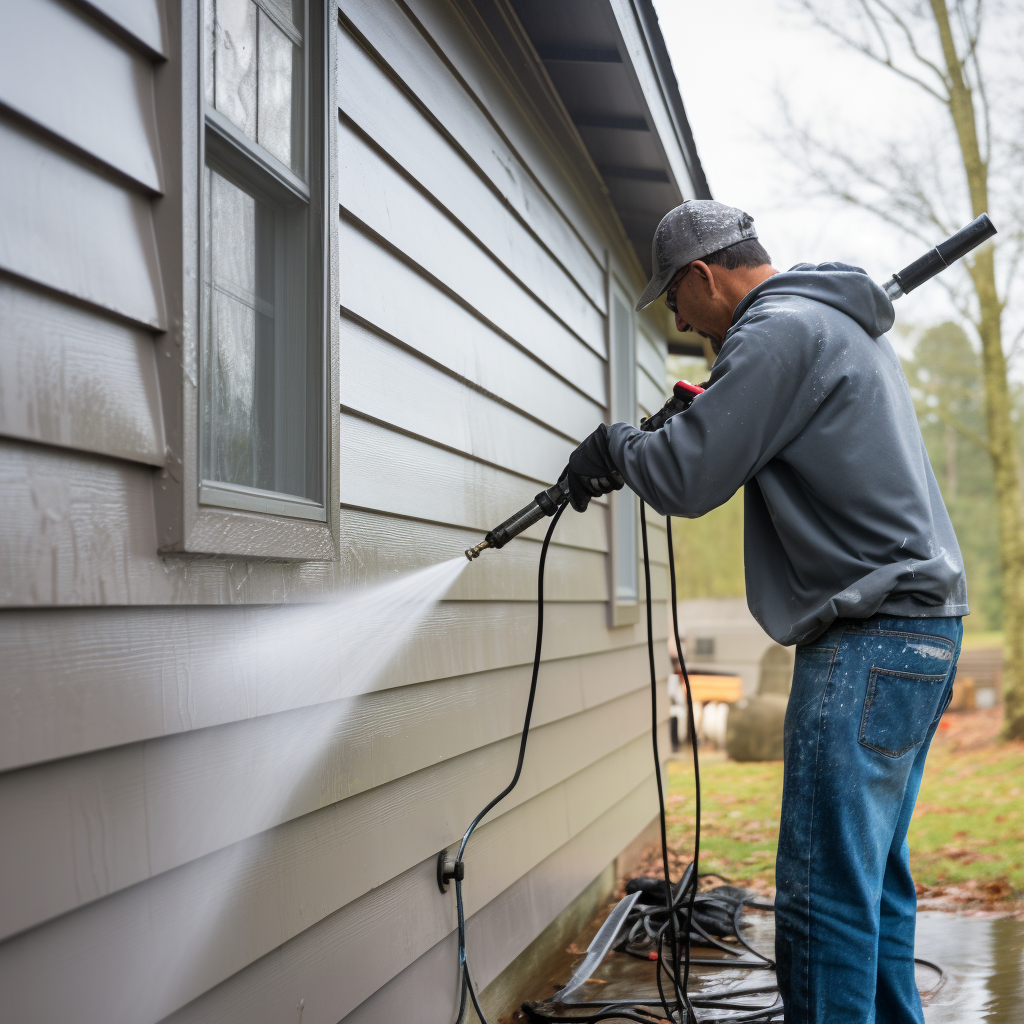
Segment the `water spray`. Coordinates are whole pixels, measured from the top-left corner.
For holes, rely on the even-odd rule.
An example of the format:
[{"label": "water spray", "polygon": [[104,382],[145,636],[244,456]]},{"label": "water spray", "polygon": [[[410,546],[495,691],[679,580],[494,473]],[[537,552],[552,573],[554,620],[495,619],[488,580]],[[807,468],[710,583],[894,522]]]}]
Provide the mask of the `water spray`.
[{"label": "water spray", "polygon": [[[670,879],[663,787],[657,736],[657,695],[649,559],[645,503],[640,501],[640,519],[646,590],[647,632],[652,703],[652,739],[660,813],[662,856],[665,880],[665,905],[655,931],[651,931],[654,909],[641,916],[649,936],[657,941],[656,963],[657,999],[577,1001],[572,994],[584,983],[610,949],[623,947],[620,938],[634,908],[619,906],[596,936],[587,956],[569,983],[548,1000],[522,1007],[536,1020],[563,1021],[631,1020],[650,1023],[661,1020],[698,1024],[695,1006],[727,1011],[713,1019],[729,1023],[782,1021],[784,1009],[775,984],[692,997],[687,989],[691,963],[774,971],[775,963],[752,948],[739,933],[739,916],[744,905],[758,905],[743,899],[733,908],[736,939],[753,958],[747,961],[691,960],[690,949],[694,927],[703,941],[734,957],[742,955],[715,940],[695,922],[694,909],[698,897],[701,799],[698,752],[691,689],[680,640],[671,516],[666,516],[671,605],[676,652],[684,685],[695,776],[696,833],[693,859],[676,885]],[[469,839],[486,814],[515,788],[522,771],[537,686],[543,640],[544,568],[554,529],[569,500],[568,479],[564,477],[538,494],[532,501],[487,534],[482,542],[464,551],[470,562],[488,548],[498,549],[546,517],[553,517],[541,546],[538,580],[538,624],[532,676],[516,768],[511,782],[475,816],[464,835],[455,858],[445,849],[437,857],[437,883],[442,894],[455,882],[457,906],[460,1003],[456,1024],[463,1024],[471,1004],[483,1024],[487,1023],[472,980],[467,956],[462,887],[466,875],[464,857]],[[891,301],[911,292],[997,233],[987,213],[982,215],[897,273],[882,286]],[[705,388],[680,380],[662,409],[639,424],[642,431],[660,430],[670,418],[685,411]],[[772,1004],[760,1007],[729,1002],[730,998],[756,992],[776,992]],[[592,1010],[589,1015],[563,1016],[565,1010]],[[943,972],[934,964],[915,958],[916,962]],[[663,1011],[664,1016],[652,1014],[648,1007]],[[623,484],[621,476],[614,473],[614,483]]]}]

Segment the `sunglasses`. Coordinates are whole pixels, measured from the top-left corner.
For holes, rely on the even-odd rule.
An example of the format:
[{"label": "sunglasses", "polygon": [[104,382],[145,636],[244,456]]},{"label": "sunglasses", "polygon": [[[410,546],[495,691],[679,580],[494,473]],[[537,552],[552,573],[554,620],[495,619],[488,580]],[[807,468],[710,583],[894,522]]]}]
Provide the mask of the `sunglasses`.
[{"label": "sunglasses", "polygon": [[677,292],[679,286],[693,265],[689,264],[675,282],[669,287],[665,294],[666,306],[674,313],[678,313],[676,300]]}]

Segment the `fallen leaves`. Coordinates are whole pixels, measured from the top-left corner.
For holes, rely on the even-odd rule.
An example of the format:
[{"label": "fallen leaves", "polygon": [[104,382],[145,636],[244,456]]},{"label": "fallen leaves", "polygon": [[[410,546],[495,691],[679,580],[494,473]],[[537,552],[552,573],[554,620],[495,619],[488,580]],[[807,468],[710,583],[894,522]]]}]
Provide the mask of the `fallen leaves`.
[{"label": "fallen leaves", "polygon": [[966,913],[972,916],[985,915],[1011,916],[1024,920],[1024,901],[1015,898],[1017,894],[1009,881],[1003,877],[981,881],[973,878],[961,883],[948,885],[933,885],[917,884],[918,910],[936,910]]}]

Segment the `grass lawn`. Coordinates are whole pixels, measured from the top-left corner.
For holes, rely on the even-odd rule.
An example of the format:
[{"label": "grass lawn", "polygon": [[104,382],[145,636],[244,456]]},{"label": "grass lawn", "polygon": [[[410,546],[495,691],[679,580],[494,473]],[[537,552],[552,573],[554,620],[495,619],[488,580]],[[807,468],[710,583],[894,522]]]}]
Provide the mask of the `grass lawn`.
[{"label": "grass lawn", "polygon": [[[1024,744],[998,741],[999,711],[947,714],[932,746],[910,834],[912,868],[924,906],[1004,903],[1024,899]],[[761,890],[772,888],[782,786],[782,763],[735,763],[714,752],[702,753],[703,810],[701,871],[717,871],[731,879]],[[676,878],[689,857],[693,839],[692,765],[684,758],[670,763],[668,771],[669,823],[673,873]],[[660,857],[653,851],[645,870],[660,868]]]}]

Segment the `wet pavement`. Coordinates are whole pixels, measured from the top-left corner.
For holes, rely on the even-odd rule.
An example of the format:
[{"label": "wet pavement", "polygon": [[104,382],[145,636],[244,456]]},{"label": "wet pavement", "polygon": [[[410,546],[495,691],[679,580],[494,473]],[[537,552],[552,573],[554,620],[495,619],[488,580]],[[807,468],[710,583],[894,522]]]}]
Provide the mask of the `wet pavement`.
[{"label": "wet pavement", "polygon": [[[970,917],[936,912],[923,912],[918,915],[916,955],[939,964],[947,972],[947,980],[925,1003],[926,1024],[1024,1024],[1024,921],[1007,918]],[[919,973],[919,986],[923,990],[932,983]]]},{"label": "wet pavement", "polygon": [[[927,966],[919,965],[917,975],[928,1024],[1024,1024],[1024,921],[1007,918],[975,917],[936,912],[923,912],[918,915],[917,956],[941,966],[943,977]],[[579,999],[605,1001],[657,999],[654,965],[620,953],[611,953],[578,993]],[[774,983],[774,973],[763,970],[742,970],[727,965],[730,958],[724,957],[722,967],[694,967],[690,989],[692,995],[727,989],[749,993],[742,1001],[748,1008],[771,1005],[775,994],[764,989]],[[744,937],[760,952],[772,956],[774,941],[774,916],[749,910],[744,913]],[[564,984],[579,957],[563,960],[556,976]],[[577,939],[576,948],[584,949],[596,929],[599,918]],[[548,982],[546,992],[534,994],[533,999],[549,995],[555,986]],[[714,1019],[714,1010],[699,1011],[702,1019]]]}]

